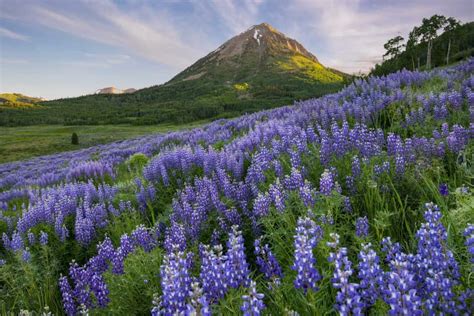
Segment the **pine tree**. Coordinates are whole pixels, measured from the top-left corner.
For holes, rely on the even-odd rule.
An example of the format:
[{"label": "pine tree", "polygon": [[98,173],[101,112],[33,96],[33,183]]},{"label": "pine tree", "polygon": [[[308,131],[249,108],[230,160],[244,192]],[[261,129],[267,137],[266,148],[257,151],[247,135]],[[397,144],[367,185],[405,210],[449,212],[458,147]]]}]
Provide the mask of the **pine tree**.
[{"label": "pine tree", "polygon": [[79,139],[77,133],[73,132],[75,133],[72,133],[71,142],[73,145],[78,145],[79,143]]}]

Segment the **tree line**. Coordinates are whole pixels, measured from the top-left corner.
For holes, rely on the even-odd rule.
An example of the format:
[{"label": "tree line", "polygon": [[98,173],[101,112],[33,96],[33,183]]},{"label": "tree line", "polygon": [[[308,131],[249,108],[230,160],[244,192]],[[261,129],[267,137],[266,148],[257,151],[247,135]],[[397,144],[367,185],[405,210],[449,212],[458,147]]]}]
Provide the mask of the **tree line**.
[{"label": "tree line", "polygon": [[474,27],[473,22],[463,24],[458,20],[452,17],[446,17],[442,15],[435,14],[429,18],[423,18],[420,25],[416,26],[410,31],[406,40],[403,36],[399,35],[389,39],[384,45],[385,52],[382,63],[376,65],[370,74],[379,75],[383,75],[404,68],[413,70],[418,69],[424,69],[428,70],[437,66],[447,65],[451,63],[467,57],[472,56],[474,44]]}]

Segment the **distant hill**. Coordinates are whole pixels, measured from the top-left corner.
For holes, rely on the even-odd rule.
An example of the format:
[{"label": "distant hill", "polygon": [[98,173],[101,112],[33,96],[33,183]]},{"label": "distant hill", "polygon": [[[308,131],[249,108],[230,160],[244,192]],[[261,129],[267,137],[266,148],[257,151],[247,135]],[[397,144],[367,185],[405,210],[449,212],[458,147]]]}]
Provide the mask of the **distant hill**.
[{"label": "distant hill", "polygon": [[[474,22],[470,22],[462,25],[454,30],[446,31],[433,40],[432,59],[432,67],[446,66],[446,55],[448,48],[449,39],[451,38],[451,43],[450,64],[454,63],[474,55]],[[417,45],[411,54],[405,51],[396,57],[386,60],[382,64],[377,64],[371,72],[372,75],[380,76],[400,70],[404,68],[411,70],[418,68],[418,60],[421,69],[423,69],[426,63],[427,47],[427,43],[422,43]]]},{"label": "distant hill", "polygon": [[32,97],[17,93],[0,93],[0,107],[7,108],[17,109],[22,108],[33,108],[38,107],[36,104],[45,100],[41,98]]},{"label": "distant hill", "polygon": [[215,50],[199,60],[164,84],[143,89],[130,93],[116,94],[109,92],[74,98],[62,99],[40,103],[45,108],[40,111],[34,110],[4,110],[0,116],[0,125],[26,125],[42,123],[51,124],[104,124],[127,123],[137,124],[180,123],[203,119],[228,117],[291,103],[295,100],[319,96],[339,90],[351,77],[341,72],[328,68],[321,64],[316,57],[295,40],[289,38],[266,23],[254,26],[227,41]]},{"label": "distant hill", "polygon": [[133,88],[124,89],[124,90],[111,86],[112,87],[101,88],[103,89],[99,89],[94,93],[99,94],[117,94],[132,93],[138,90]]}]

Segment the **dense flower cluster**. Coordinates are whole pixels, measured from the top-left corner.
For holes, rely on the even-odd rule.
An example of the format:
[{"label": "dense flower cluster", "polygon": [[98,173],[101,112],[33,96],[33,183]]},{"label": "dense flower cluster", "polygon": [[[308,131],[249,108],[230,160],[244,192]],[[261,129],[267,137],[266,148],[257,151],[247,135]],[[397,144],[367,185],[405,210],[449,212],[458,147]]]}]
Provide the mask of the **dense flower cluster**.
[{"label": "dense flower cluster", "polygon": [[[54,247],[58,243],[73,243],[86,253],[98,240],[97,254],[81,265],[71,263],[68,276],[61,277],[59,283],[65,311],[69,315],[106,306],[109,299],[104,273],[124,274],[124,260],[138,247],[149,253],[157,246],[162,247],[165,259],[161,267],[162,296],[157,298],[153,312],[158,314],[193,313],[205,315],[233,288],[248,287],[243,312],[257,314],[263,309],[263,297],[250,280],[252,257],[247,262],[248,248],[254,240],[255,263],[271,287],[284,279],[281,265],[289,258],[276,258],[285,251],[272,244],[265,222],[269,215],[297,217],[295,207],[310,210],[309,215],[298,219],[292,247],[289,241],[286,251],[294,252],[292,268],[296,275],[294,286],[306,293],[317,290],[321,276],[316,265],[316,253],[322,254],[317,245],[323,237],[322,225],[329,232],[339,231],[341,222],[349,218],[354,234],[368,241],[369,226],[368,210],[360,210],[362,190],[367,186],[384,196],[391,196],[407,175],[417,177],[433,163],[459,156],[474,137],[474,83],[473,79],[474,59],[451,68],[430,72],[403,71],[380,78],[357,80],[339,93],[296,103],[291,106],[250,114],[231,120],[220,120],[196,129],[141,138],[22,162],[0,165],[0,221],[2,225],[2,243],[8,256],[20,258],[27,264],[36,261],[36,251]],[[453,254],[447,247],[447,233],[441,222],[441,212],[433,205],[428,204],[424,223],[416,235],[417,248],[414,253],[404,253],[400,245],[387,238],[382,243],[383,258],[376,254],[377,245],[365,244],[359,249],[357,271],[352,266],[350,253],[355,247],[341,247],[337,236],[328,244],[334,248],[329,259],[334,266],[332,284],[337,289],[336,308],[341,314],[366,313],[377,300],[386,302],[391,314],[461,314],[469,309],[458,301],[472,293],[457,291],[463,281]],[[152,228],[142,225],[122,236],[117,248],[103,232],[123,213],[133,213],[156,226]],[[137,152],[150,158],[141,175],[132,174],[130,181],[118,182],[121,168]],[[387,108],[396,102],[408,105],[393,115],[402,118],[401,126],[410,132],[397,134],[395,124],[390,132],[381,129]],[[443,92],[426,95],[409,87],[419,87],[435,77],[450,83]],[[473,229],[471,224],[466,230],[466,246],[473,255]],[[467,116],[460,124],[453,113],[467,113],[469,107],[471,123],[467,123]],[[439,186],[440,195],[449,195],[448,183]],[[419,135],[412,130],[419,127],[428,130]],[[343,234],[341,240],[361,240]],[[429,127],[422,125],[427,121],[437,123]],[[346,157],[348,162],[344,167],[339,162]],[[341,214],[335,212],[338,207],[345,211]],[[198,259],[191,260],[192,251]]]}]

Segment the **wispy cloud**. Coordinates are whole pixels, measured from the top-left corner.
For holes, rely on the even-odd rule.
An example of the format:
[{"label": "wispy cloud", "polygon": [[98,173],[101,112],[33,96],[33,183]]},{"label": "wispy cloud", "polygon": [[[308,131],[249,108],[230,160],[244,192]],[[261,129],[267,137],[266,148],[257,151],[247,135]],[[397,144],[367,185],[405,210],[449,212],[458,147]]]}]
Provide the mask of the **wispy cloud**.
[{"label": "wispy cloud", "polygon": [[205,10],[209,10],[216,14],[223,25],[236,34],[244,31],[252,25],[256,24],[261,13],[260,8],[264,1],[265,0],[243,0],[239,1],[227,0],[212,0],[208,1],[201,1],[201,7]]},{"label": "wispy cloud", "polygon": [[[324,63],[347,72],[366,71],[376,63],[383,54],[383,44],[389,38],[399,34],[404,35],[424,17],[437,13],[453,15],[466,21],[473,19],[474,10],[472,0],[453,0],[448,3],[444,0],[399,0],[395,3],[388,1],[350,0],[295,0],[290,3],[286,1],[252,0],[215,0],[179,2],[172,1],[155,3],[130,0],[118,3],[108,0],[94,1],[80,0],[72,2],[55,0],[36,1],[27,0],[6,5],[0,16],[26,23],[38,24],[79,37],[120,48],[130,55],[136,55],[178,69],[186,67],[221,43],[214,41],[222,35],[229,37],[243,31],[254,24],[276,21],[281,30],[304,42]],[[25,39],[22,35],[0,28],[0,35]],[[174,12],[176,6],[186,7]]]},{"label": "wispy cloud", "polygon": [[188,45],[183,38],[183,30],[178,30],[174,28],[169,16],[163,11],[155,12],[151,16],[152,9],[145,4],[138,6],[133,10],[127,10],[110,1],[84,1],[70,2],[56,1],[40,3],[34,1],[18,8],[12,8],[13,12],[8,12],[8,16],[13,16],[28,23],[35,23],[79,37],[121,48],[129,52],[159,63],[176,67],[184,67],[203,53],[201,49]]},{"label": "wispy cloud", "polygon": [[25,35],[12,31],[2,27],[0,27],[0,37],[4,37],[16,40],[24,41],[28,41],[29,39],[29,37]]},{"label": "wispy cloud", "polygon": [[116,65],[123,64],[132,60],[131,56],[124,54],[102,54],[90,53],[86,53],[83,55],[89,59],[95,60],[102,63],[110,65]]}]

